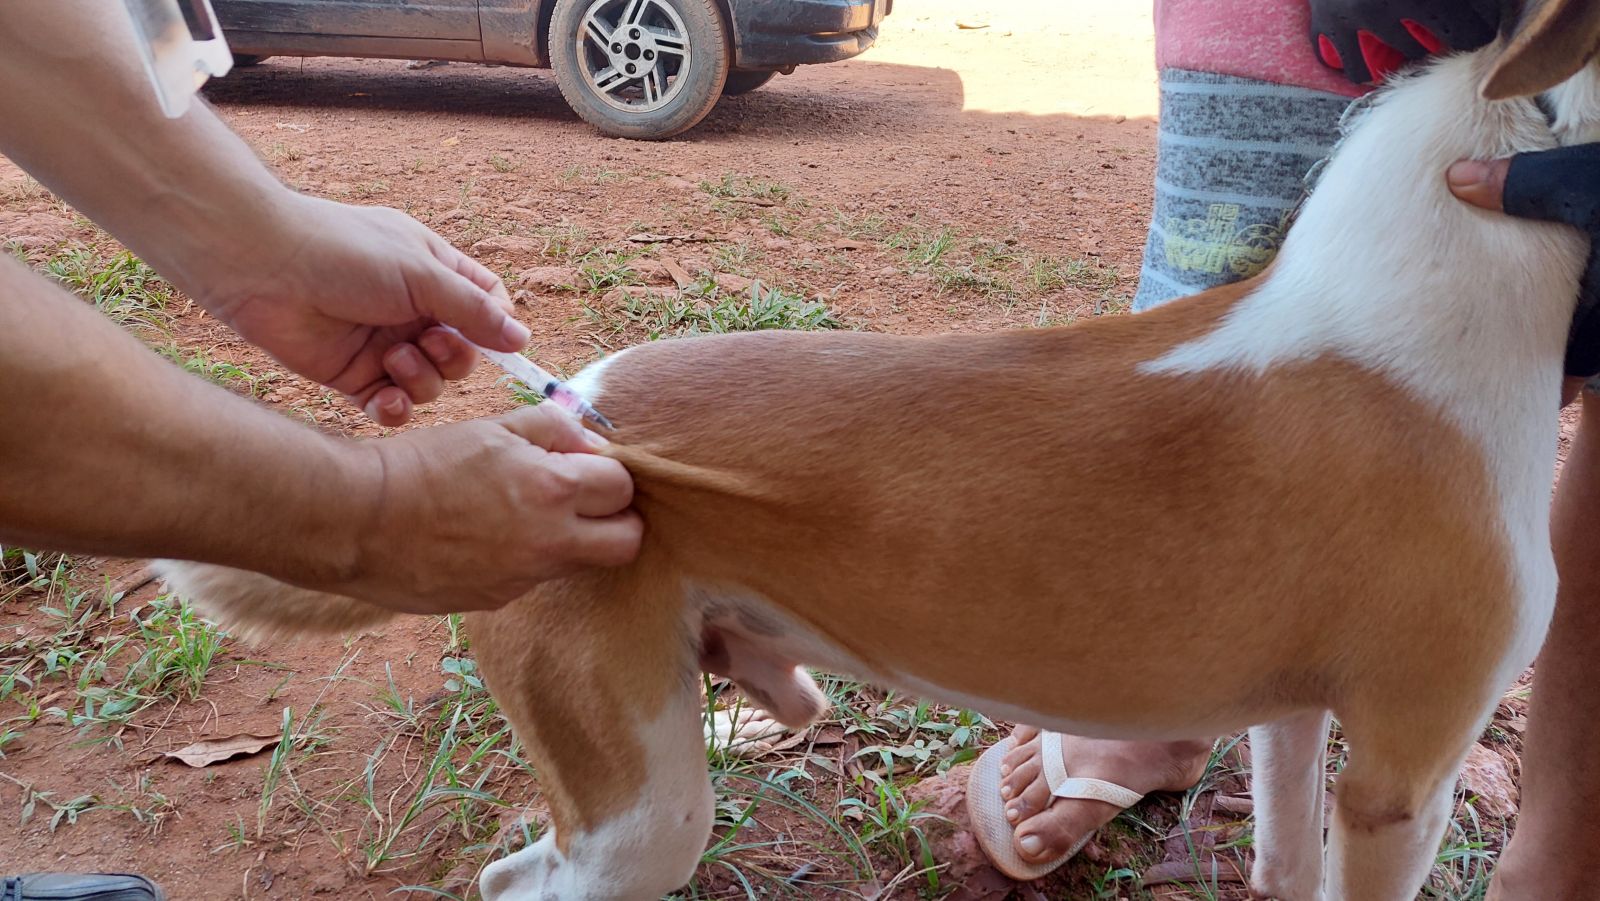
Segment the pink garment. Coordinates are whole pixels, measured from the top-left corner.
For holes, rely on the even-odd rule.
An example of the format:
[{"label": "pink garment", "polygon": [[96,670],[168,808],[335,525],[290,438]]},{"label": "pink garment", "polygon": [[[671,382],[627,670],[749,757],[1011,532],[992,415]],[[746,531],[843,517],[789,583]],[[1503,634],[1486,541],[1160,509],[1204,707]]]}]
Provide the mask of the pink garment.
[{"label": "pink garment", "polygon": [[1306,88],[1353,97],[1366,93],[1367,89],[1353,84],[1317,59],[1310,40],[1310,8],[1307,0],[1155,0],[1154,14],[1158,68],[1177,68],[1241,77]]}]

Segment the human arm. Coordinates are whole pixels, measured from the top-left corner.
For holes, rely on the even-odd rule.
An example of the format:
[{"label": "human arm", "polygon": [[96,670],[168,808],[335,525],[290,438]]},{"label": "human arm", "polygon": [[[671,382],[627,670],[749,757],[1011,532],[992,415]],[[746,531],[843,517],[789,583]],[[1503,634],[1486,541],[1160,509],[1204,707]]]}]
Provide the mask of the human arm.
[{"label": "human arm", "polygon": [[346,205],[301,195],[280,183],[209,107],[197,101],[181,119],[165,119],[135,55],[132,28],[119,4],[105,0],[0,3],[0,151],[124,243],[202,306],[292,370],[340,391],[382,425],[399,425],[409,418],[413,405],[438,397],[445,379],[460,378],[473,368],[477,356],[466,344],[433,326],[446,322],[485,347],[513,352],[524,345],[530,332],[509,316],[510,304],[499,278],[414,220],[394,210]]},{"label": "human arm", "polygon": [[637,549],[641,526],[635,514],[621,512],[631,500],[631,481],[618,463],[593,453],[592,439],[573,420],[549,405],[500,417],[407,432],[394,438],[357,442],[324,436],[179,370],[156,356],[83,303],[0,253],[0,542],[108,555],[177,557],[252,569],[299,585],[353,596],[411,613],[492,607],[518,596],[534,583],[584,565],[625,563]]}]

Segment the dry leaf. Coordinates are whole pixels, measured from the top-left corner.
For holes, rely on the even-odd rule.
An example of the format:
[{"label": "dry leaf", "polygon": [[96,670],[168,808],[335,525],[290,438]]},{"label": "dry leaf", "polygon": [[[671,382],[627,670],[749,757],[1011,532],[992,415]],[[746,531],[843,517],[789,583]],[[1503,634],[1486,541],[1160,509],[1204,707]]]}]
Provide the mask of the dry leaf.
[{"label": "dry leaf", "polygon": [[240,734],[222,739],[200,741],[174,751],[162,752],[162,756],[177,759],[192,767],[203,767],[239,756],[255,754],[275,745],[280,741],[280,735],[265,736],[261,735]]},{"label": "dry leaf", "polygon": [[703,236],[696,233],[672,234],[660,234],[644,232],[628,236],[627,240],[636,243],[667,243],[678,242],[701,243],[715,242],[722,239],[710,236]]},{"label": "dry leaf", "polygon": [[1141,886],[1149,886],[1203,882],[1216,883],[1243,884],[1249,880],[1232,860],[1222,857],[1204,857],[1192,860],[1166,861],[1155,865],[1145,872],[1141,879]]},{"label": "dry leaf", "polygon": [[696,282],[682,266],[672,259],[664,258],[660,261],[680,290],[691,287]]}]

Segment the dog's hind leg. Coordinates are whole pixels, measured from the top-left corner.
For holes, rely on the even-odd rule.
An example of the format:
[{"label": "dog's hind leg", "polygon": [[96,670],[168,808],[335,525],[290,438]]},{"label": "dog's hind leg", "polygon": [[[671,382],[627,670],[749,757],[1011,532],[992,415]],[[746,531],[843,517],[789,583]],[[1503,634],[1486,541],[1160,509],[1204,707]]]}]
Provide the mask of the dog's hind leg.
[{"label": "dog's hind leg", "polygon": [[1253,776],[1252,791],[1255,802],[1255,830],[1257,854],[1251,876],[1251,890],[1256,896],[1284,901],[1320,901],[1322,895],[1323,851],[1324,763],[1330,716],[1326,711],[1307,711],[1250,729]]},{"label": "dog's hind leg", "polygon": [[658,578],[653,586],[635,569],[591,574],[541,586],[531,596],[493,613],[472,616],[467,624],[473,648],[488,685],[525,746],[551,810],[555,828],[531,846],[490,864],[479,879],[484,901],[655,901],[689,881],[706,845],[712,822],[712,799],[702,734],[695,631],[686,623],[680,594]]}]

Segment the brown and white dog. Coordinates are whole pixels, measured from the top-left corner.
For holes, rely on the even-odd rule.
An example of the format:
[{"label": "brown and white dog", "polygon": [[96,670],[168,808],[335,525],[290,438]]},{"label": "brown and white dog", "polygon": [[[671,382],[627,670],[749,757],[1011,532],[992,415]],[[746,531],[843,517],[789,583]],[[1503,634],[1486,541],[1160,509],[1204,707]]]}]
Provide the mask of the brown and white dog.
[{"label": "brown and white dog", "polygon": [[[609,452],[632,471],[649,534],[636,564],[546,584],[501,611],[467,618],[482,673],[537,764],[556,824],[553,834],[487,868],[481,880],[485,899],[655,899],[690,879],[713,823],[696,680],[702,664],[728,675],[782,722],[800,727],[825,705],[801,662],[1025,722],[1086,735],[1173,740],[1252,727],[1257,799],[1256,891],[1280,898],[1410,901],[1427,874],[1447,814],[1454,773],[1506,686],[1533,659],[1550,619],[1557,585],[1547,528],[1564,344],[1587,246],[1575,231],[1487,214],[1452,199],[1442,176],[1448,164],[1591,139],[1600,123],[1600,77],[1584,65],[1600,32],[1600,0],[1550,0],[1527,10],[1517,33],[1482,52],[1448,58],[1390,87],[1346,138],[1267,274],[1144,314],[1063,328],[951,337],[766,333],[646,344],[589,367],[576,384],[618,424]],[[222,624],[253,634],[349,630],[382,620],[379,608],[218,567],[168,562],[166,578]],[[1323,754],[1329,712],[1340,717],[1352,754],[1339,780],[1325,878],[1322,815]],[[1545,98],[1558,113],[1554,128],[1531,100],[1484,98],[1544,89],[1577,72]],[[1185,679],[1174,680],[1162,647],[1185,649]]]}]

